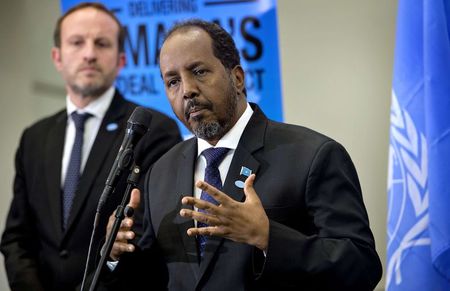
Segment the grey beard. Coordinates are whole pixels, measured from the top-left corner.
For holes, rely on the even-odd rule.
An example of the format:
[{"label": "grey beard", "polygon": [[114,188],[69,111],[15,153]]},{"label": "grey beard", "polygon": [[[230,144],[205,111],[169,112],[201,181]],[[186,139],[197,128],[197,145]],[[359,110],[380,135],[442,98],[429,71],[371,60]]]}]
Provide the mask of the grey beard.
[{"label": "grey beard", "polygon": [[229,76],[230,84],[228,94],[228,101],[225,106],[226,106],[226,119],[221,121],[217,120],[210,122],[206,123],[200,121],[198,127],[192,130],[192,131],[196,137],[209,141],[209,140],[218,139],[222,138],[231,128],[230,122],[234,119],[236,113],[236,109],[238,101],[238,96],[235,92],[235,87],[233,79]]},{"label": "grey beard", "polygon": [[202,139],[209,141],[210,140],[219,139],[223,137],[231,128],[230,122],[234,119],[237,102],[237,98],[233,97],[227,105],[227,118],[221,122],[217,120],[209,122],[201,122],[200,120],[198,127],[192,130],[195,136]]},{"label": "grey beard", "polygon": [[193,130],[195,136],[202,139],[207,140],[211,140],[217,137],[222,133],[223,129],[223,127],[216,121],[208,123],[200,123],[198,127],[197,128]]},{"label": "grey beard", "polygon": [[71,87],[74,92],[84,97],[98,97],[102,95],[110,86],[108,86],[100,85],[102,86],[94,85],[82,87],[81,87],[77,85],[72,85]]}]

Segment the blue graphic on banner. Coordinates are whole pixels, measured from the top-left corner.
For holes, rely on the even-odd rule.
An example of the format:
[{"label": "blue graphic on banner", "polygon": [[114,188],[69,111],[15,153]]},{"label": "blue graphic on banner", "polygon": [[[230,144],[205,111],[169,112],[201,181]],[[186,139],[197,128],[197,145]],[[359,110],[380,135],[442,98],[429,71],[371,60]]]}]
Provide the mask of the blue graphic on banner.
[{"label": "blue graphic on banner", "polygon": [[389,197],[386,284],[386,290],[450,290],[450,119],[450,2],[442,0],[400,0],[399,2],[392,99],[388,187]]},{"label": "blue graphic on banner", "polygon": [[[279,121],[283,120],[278,41],[276,6],[276,0],[138,0],[106,0],[99,1],[115,13],[127,31],[125,45],[127,64],[118,77],[116,85],[126,98],[139,104],[152,107],[175,117],[165,96],[163,83],[160,76],[158,54],[166,32],[175,23],[185,19],[198,18],[217,22],[232,35],[241,54],[241,62],[246,74],[246,84],[248,100],[259,104],[269,118]],[[83,1],[69,0],[61,0],[63,12]],[[185,136],[189,134],[188,130],[179,122],[180,128]]]}]

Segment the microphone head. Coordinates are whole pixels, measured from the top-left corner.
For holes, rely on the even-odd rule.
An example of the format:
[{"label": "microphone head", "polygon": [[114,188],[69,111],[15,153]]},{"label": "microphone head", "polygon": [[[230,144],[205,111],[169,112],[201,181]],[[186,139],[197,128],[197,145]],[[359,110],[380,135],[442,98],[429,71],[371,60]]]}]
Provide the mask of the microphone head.
[{"label": "microphone head", "polygon": [[150,111],[146,108],[141,106],[139,106],[135,108],[128,121],[128,124],[138,125],[143,126],[148,129],[150,125],[152,119],[152,115]]},{"label": "microphone head", "polygon": [[[138,106],[134,110],[128,120],[127,125],[126,134],[129,138],[130,143],[135,146],[144,135],[148,132],[151,122],[152,118],[152,114],[150,110],[144,107]],[[136,164],[140,164],[142,157],[140,157],[145,154],[141,152],[141,156],[140,156],[135,156],[135,160]]]},{"label": "microphone head", "polygon": [[136,107],[128,120],[127,125],[127,134],[135,135],[141,137],[148,131],[151,123],[152,117],[152,113],[146,108],[139,106],[140,107]]}]

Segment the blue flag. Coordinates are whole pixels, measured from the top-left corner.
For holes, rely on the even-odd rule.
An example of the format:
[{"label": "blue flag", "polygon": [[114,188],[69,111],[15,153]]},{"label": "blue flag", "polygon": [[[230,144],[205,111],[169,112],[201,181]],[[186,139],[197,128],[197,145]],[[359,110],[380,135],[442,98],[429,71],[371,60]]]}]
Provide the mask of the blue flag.
[{"label": "blue flag", "polygon": [[388,188],[388,230],[386,280],[386,290],[450,290],[450,0],[399,0],[391,112]]}]

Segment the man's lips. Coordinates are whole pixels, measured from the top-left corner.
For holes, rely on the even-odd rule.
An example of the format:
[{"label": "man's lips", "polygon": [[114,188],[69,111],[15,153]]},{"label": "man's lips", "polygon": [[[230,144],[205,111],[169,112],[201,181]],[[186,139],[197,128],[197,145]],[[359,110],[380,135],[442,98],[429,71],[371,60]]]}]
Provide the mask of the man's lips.
[{"label": "man's lips", "polygon": [[79,70],[81,72],[85,72],[89,73],[94,72],[99,72],[100,70],[96,67],[84,67]]},{"label": "man's lips", "polygon": [[203,111],[207,110],[207,107],[203,106],[194,106],[192,107],[191,107],[187,110],[186,111],[185,115],[187,120],[191,119],[189,118],[194,118],[202,114],[203,112]]},{"label": "man's lips", "polygon": [[187,116],[189,117],[192,117],[197,115],[205,108],[198,106],[193,106],[195,107],[191,107],[187,112]]}]

